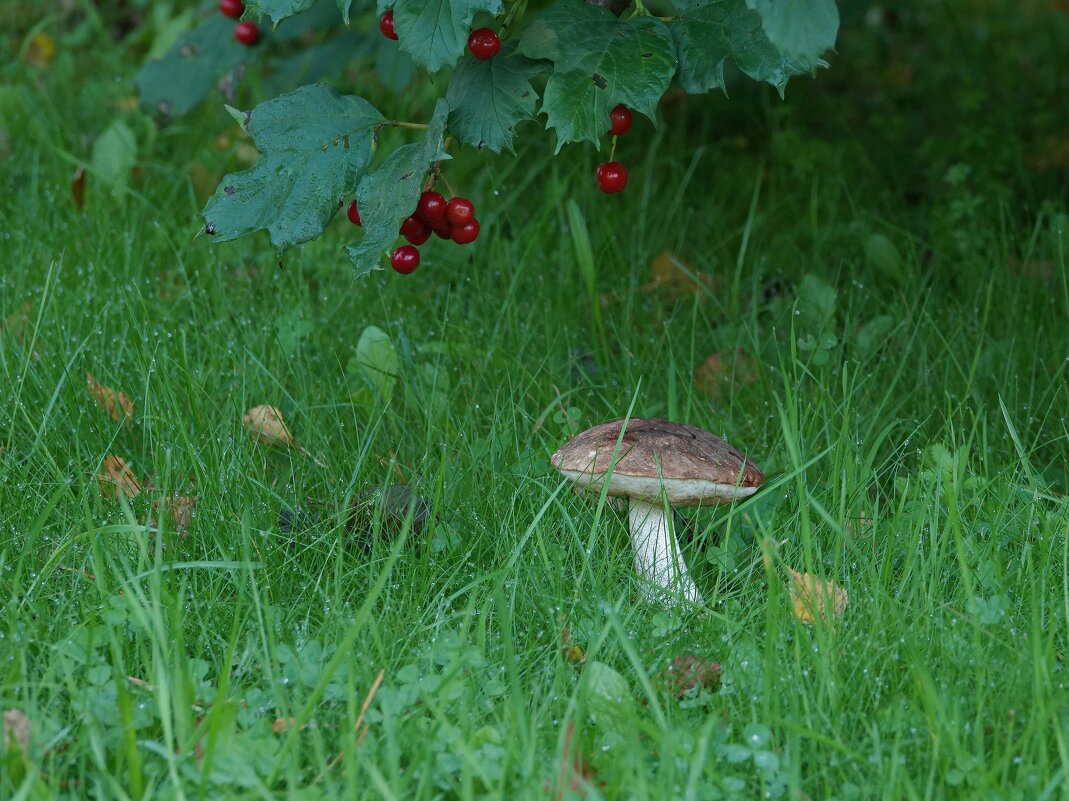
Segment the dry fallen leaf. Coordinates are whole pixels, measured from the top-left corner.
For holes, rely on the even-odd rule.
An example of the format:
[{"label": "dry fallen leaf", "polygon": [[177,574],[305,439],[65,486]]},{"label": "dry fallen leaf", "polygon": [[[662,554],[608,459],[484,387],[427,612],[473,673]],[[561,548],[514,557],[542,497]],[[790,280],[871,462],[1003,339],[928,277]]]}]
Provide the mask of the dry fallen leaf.
[{"label": "dry fallen leaf", "polygon": [[[585,798],[594,781],[597,772],[584,758],[580,750],[577,746],[573,749],[574,723],[569,721],[566,729],[564,747],[561,757],[561,763],[554,796],[557,801],[562,801],[566,793],[575,794]],[[548,793],[552,792],[552,785],[551,780],[547,779],[544,784],[543,790]]]},{"label": "dry fallen leaf", "polygon": [[270,405],[259,405],[249,409],[243,417],[243,424],[250,433],[254,440],[265,444],[289,447],[297,447],[296,441],[283,419],[280,410]]},{"label": "dry fallen leaf", "polygon": [[690,655],[686,655],[674,658],[669,666],[658,674],[660,684],[673,695],[682,699],[688,691],[696,687],[701,687],[715,691],[720,685],[721,668],[718,662]]},{"label": "dry fallen leaf", "polygon": [[314,725],[314,722],[306,723],[298,726],[297,717],[280,717],[275,719],[272,724],[272,731],[277,734],[282,733],[292,728],[297,728],[297,730],[305,730]]},{"label": "dry fallen leaf", "polygon": [[73,200],[78,210],[81,211],[84,205],[84,198],[87,172],[84,166],[79,166],[75,171],[71,181],[71,188]]},{"label": "dry fallen leaf", "polygon": [[817,616],[824,620],[828,620],[843,613],[848,603],[848,595],[845,589],[838,587],[833,581],[820,578],[808,573],[798,573],[788,567],[789,578],[788,587],[794,613],[803,623],[809,624],[814,622]]},{"label": "dry fallen leaf", "polygon": [[26,333],[30,330],[30,319],[31,307],[29,302],[24,302],[17,310],[6,317],[0,325],[0,332],[14,336],[20,344],[25,344]]},{"label": "dry fallen leaf", "polygon": [[98,383],[92,374],[87,372],[87,391],[100,408],[104,409],[111,419],[119,421],[121,409],[123,419],[129,418],[133,412],[133,403],[125,393]]},{"label": "dry fallen leaf", "polygon": [[137,497],[141,491],[140,483],[131,469],[122,458],[114,455],[107,455],[104,460],[102,471],[98,476],[102,494],[106,497],[114,497],[122,495],[128,498]]},{"label": "dry fallen leaf", "polygon": [[27,715],[20,710],[15,708],[3,711],[2,721],[4,754],[8,752],[16,745],[23,756],[28,753],[31,727],[31,722]]},{"label": "dry fallen leaf", "polygon": [[739,348],[733,352],[717,352],[710,355],[695,371],[695,387],[706,396],[715,397],[723,393],[729,393],[733,386],[753,384],[757,378],[757,372],[751,359],[743,349]]},{"label": "dry fallen leaf", "polygon": [[176,533],[182,538],[186,536],[192,523],[195,508],[199,498],[198,496],[176,496],[163,500],[158,500],[153,503],[153,509],[158,512],[163,508],[170,516]]},{"label": "dry fallen leaf", "polygon": [[32,35],[24,57],[28,63],[41,68],[47,68],[55,56],[56,50],[55,41],[47,34],[42,31]]},{"label": "dry fallen leaf", "polygon": [[672,299],[689,293],[712,289],[718,284],[712,276],[704,275],[685,262],[673,253],[666,251],[655,257],[650,266],[650,281],[640,288],[646,292],[665,290]]}]

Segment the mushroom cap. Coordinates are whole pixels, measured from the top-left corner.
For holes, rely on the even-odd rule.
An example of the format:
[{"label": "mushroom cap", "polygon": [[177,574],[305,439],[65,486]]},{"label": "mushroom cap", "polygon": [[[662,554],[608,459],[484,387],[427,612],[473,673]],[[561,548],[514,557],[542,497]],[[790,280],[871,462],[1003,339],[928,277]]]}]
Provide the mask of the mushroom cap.
[{"label": "mushroom cap", "polygon": [[[607,493],[611,496],[623,496],[651,503],[660,502],[662,486],[670,504],[682,507],[729,501],[752,495],[763,482],[764,476],[761,470],[738,450],[721,438],[695,427],[659,419],[630,418],[603,423],[582,432],[566,443],[551,458],[551,465],[579,486],[600,487],[612,467]],[[617,443],[623,427],[624,431],[617,453]]]}]

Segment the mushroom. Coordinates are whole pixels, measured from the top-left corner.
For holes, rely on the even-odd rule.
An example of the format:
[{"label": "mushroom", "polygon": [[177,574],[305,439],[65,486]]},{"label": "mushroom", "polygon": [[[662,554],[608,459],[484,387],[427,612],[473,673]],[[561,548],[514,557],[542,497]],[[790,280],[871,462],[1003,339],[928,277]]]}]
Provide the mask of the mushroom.
[{"label": "mushroom", "polygon": [[635,551],[635,570],[644,578],[693,602],[701,602],[701,597],[685,566],[662,501],[662,491],[671,507],[689,507],[727,502],[753,495],[764,480],[763,472],[737,449],[719,437],[692,426],[656,419],[630,418],[603,423],[578,434],[554,453],[550,463],[579,488],[599,489],[607,479],[607,495],[629,500],[629,531]]}]

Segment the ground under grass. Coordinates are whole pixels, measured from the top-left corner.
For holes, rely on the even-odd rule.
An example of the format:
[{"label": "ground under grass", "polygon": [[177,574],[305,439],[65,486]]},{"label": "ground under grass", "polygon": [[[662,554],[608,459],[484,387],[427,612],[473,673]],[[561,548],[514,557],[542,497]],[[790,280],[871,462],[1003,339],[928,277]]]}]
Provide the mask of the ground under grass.
[{"label": "ground under grass", "polygon": [[[242,166],[225,114],[214,108],[158,133],[124,103],[136,58],[70,43],[47,71],[10,64],[0,93],[0,574],[0,708],[29,718],[29,753],[2,762],[0,798],[382,798],[831,799],[1066,799],[1069,782],[1069,468],[1069,223],[1064,174],[1040,159],[1048,133],[1066,132],[1056,77],[1022,98],[1011,67],[1030,56],[1053,76],[1066,55],[1064,18],[996,17],[1002,47],[985,62],[984,35],[950,13],[927,44],[936,66],[910,57],[913,32],[848,25],[833,72],[779,100],[756,89],[666,109],[661,128],[637,124],[620,154],[634,167],[628,192],[608,199],[593,188],[593,153],[554,159],[538,140],[517,159],[462,155],[450,176],[477,202],[485,233],[473,249],[427,247],[419,272],[353,282],[340,247],[352,234],[342,219],[320,240],[278,259],[260,238],[221,247],[196,237],[199,181]],[[647,601],[632,568],[625,518],[562,485],[547,456],[579,429],[629,412],[697,424],[734,442],[767,471],[767,488],[744,505],[686,513],[687,557],[707,604],[677,611]],[[84,212],[72,205],[69,179],[93,139],[118,115],[141,137],[140,175],[123,191],[89,178]],[[391,530],[375,505],[358,535],[344,512],[368,486],[405,482],[428,502],[431,522]],[[787,566],[835,581],[850,597],[835,622],[801,623],[787,597]],[[682,654],[720,662],[720,685],[675,698],[658,674]],[[278,406],[305,452],[254,443],[240,422],[249,406]],[[124,458],[143,488],[129,503],[106,496],[96,478],[109,454]],[[396,359],[394,379],[369,369],[356,354],[369,325],[382,331]],[[133,417],[114,421],[89,398],[85,373],[131,396]],[[184,537],[154,506],[177,496],[198,498]],[[650,273],[664,251],[686,267]]]}]

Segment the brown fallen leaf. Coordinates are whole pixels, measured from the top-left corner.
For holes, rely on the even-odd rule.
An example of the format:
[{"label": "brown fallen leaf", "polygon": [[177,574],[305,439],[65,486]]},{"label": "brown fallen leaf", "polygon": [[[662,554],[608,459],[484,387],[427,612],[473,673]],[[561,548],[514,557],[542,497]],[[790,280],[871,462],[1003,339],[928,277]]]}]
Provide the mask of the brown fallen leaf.
[{"label": "brown fallen leaf", "polygon": [[24,302],[17,310],[6,317],[0,325],[0,333],[13,335],[20,344],[25,344],[26,335],[30,328],[30,322],[31,306],[29,302]]},{"label": "brown fallen leaf", "polygon": [[47,33],[39,32],[32,36],[25,53],[25,60],[30,64],[43,69],[47,69],[55,56],[56,50],[55,41]]},{"label": "brown fallen leaf", "polygon": [[[586,760],[577,746],[573,752],[574,722],[569,721],[566,729],[564,747],[561,757],[561,764],[554,795],[555,801],[562,801],[566,792],[573,793],[585,798],[594,782],[597,772]],[[547,793],[553,792],[552,780],[548,779],[544,783],[543,789]]]},{"label": "brown fallen leaf", "polygon": [[695,387],[703,394],[712,398],[729,393],[732,387],[752,384],[757,380],[758,374],[752,359],[741,347],[734,351],[716,352],[710,355],[695,371]]},{"label": "brown fallen leaf", "polygon": [[71,188],[73,200],[78,210],[81,211],[84,205],[84,198],[87,172],[84,166],[79,166],[75,171],[71,181]]},{"label": "brown fallen leaf", "polygon": [[314,726],[314,722],[306,723],[298,726],[297,717],[280,717],[275,719],[272,724],[272,731],[276,734],[282,733],[292,728],[299,730],[304,730]]},{"label": "brown fallen leaf", "polygon": [[295,439],[284,421],[281,413],[277,408],[270,405],[259,405],[249,409],[243,417],[243,424],[255,441],[265,444],[284,447],[298,447]]},{"label": "brown fallen leaf", "polygon": [[98,475],[102,496],[107,497],[115,497],[122,495],[128,498],[137,497],[141,492],[140,482],[123,458],[113,455],[107,455],[103,461],[102,472]]},{"label": "brown fallen leaf", "polygon": [[291,448],[309,457],[320,467],[327,466],[305,448],[297,443],[295,438],[284,421],[278,408],[265,404],[250,408],[243,417],[243,424],[255,441],[270,445]]},{"label": "brown fallen leaf", "polygon": [[12,708],[3,711],[2,722],[3,735],[2,739],[4,753],[9,753],[15,746],[20,753],[23,761],[29,750],[31,723],[27,715],[19,709]]},{"label": "brown fallen leaf", "polygon": [[700,687],[715,691],[720,686],[721,667],[718,662],[691,655],[684,655],[673,659],[669,666],[658,674],[659,684],[668,692],[678,698],[683,698],[693,688]]},{"label": "brown fallen leaf", "polygon": [[846,590],[837,586],[833,581],[823,579],[808,573],[800,573],[788,567],[789,578],[788,589],[794,613],[803,623],[812,624],[818,616],[823,620],[830,620],[844,612],[849,600]]},{"label": "brown fallen leaf", "polygon": [[158,513],[162,508],[165,514],[169,514],[175,531],[181,540],[187,535],[192,522],[195,508],[200,496],[175,496],[167,499],[153,501],[153,509]]},{"label": "brown fallen leaf", "polygon": [[91,373],[87,372],[87,391],[99,407],[105,410],[109,417],[114,420],[120,420],[120,410],[124,420],[132,416],[133,412],[133,403],[125,393],[100,384]]},{"label": "brown fallen leaf", "polygon": [[650,280],[640,288],[645,292],[665,290],[670,298],[675,298],[689,293],[715,289],[719,282],[711,276],[702,274],[671,252],[665,251],[655,257],[650,266]]}]

